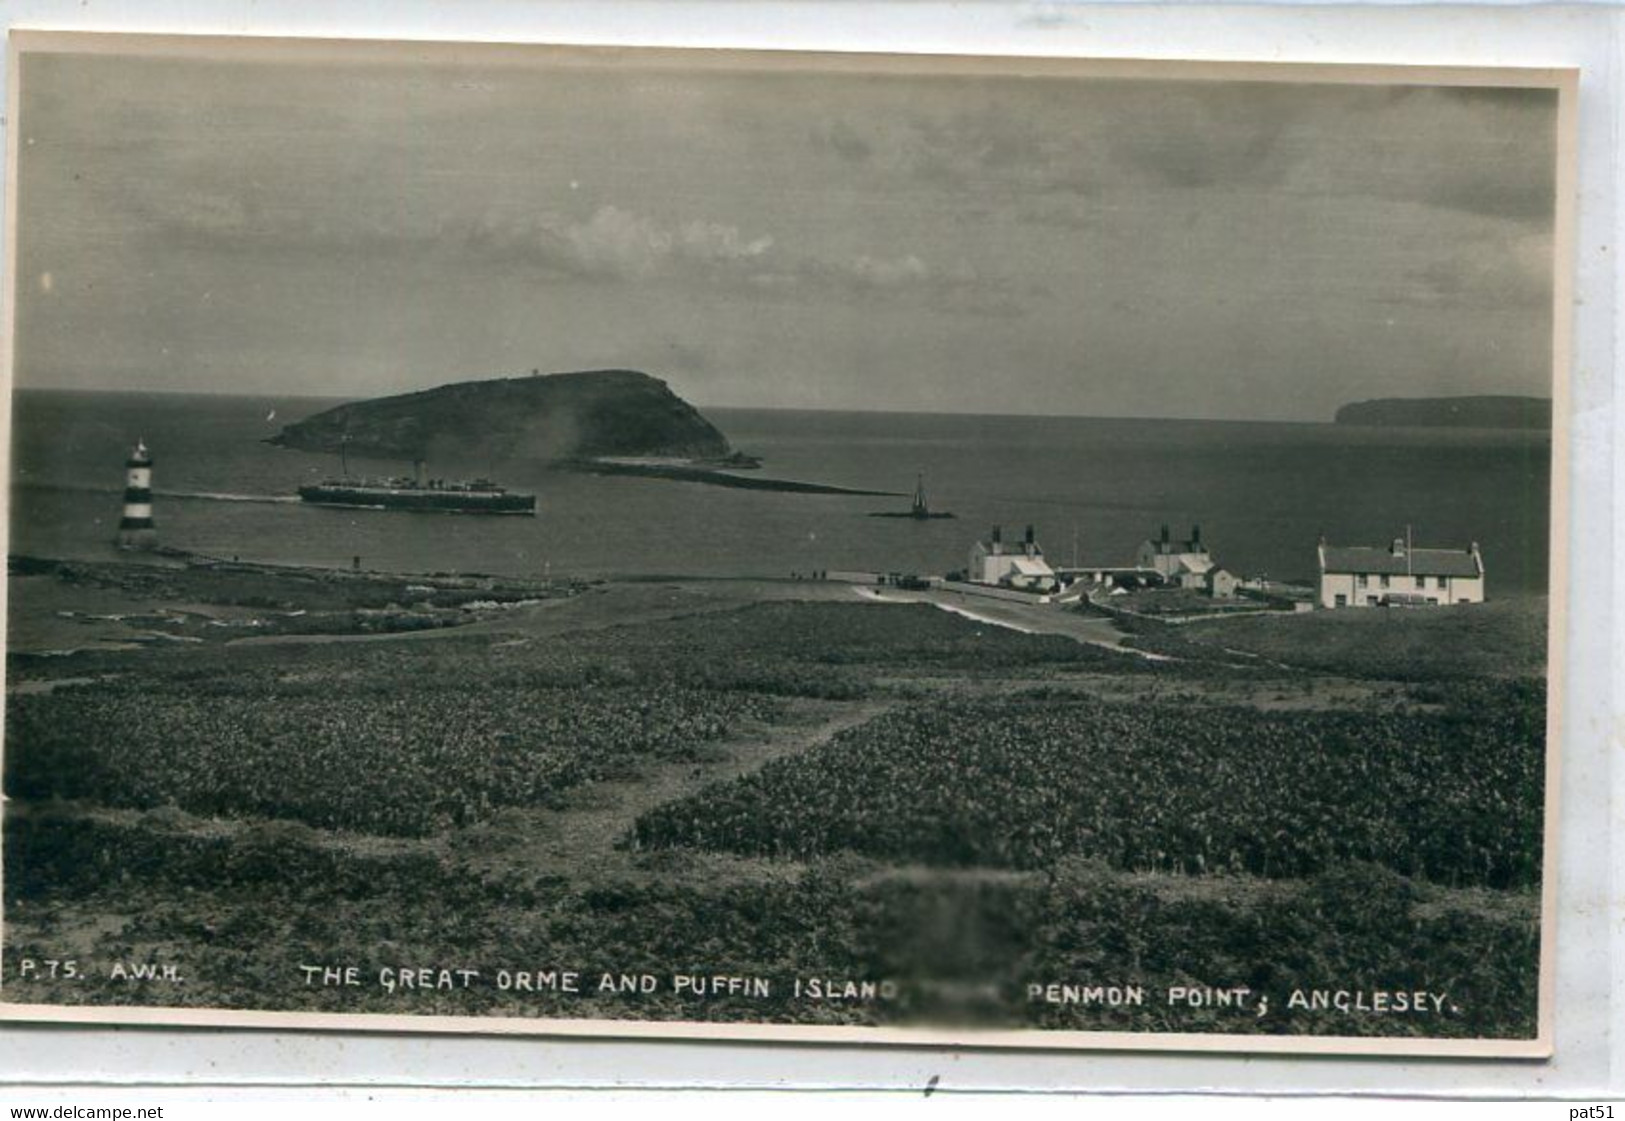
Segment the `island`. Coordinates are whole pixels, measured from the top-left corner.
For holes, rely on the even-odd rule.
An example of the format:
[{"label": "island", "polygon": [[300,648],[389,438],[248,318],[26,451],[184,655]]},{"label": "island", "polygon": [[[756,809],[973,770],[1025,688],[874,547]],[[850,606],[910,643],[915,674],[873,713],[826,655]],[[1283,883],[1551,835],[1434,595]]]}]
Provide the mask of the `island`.
[{"label": "island", "polygon": [[460,382],[416,392],[345,403],[286,426],[265,442],[288,449],[405,461],[529,460],[547,462],[552,469],[599,475],[628,475],[735,488],[822,495],[892,496],[890,491],[740,474],[760,469],[761,458],[733,449],[723,433],[662,380],[637,370],[610,369]]},{"label": "island", "polygon": [[1551,429],[1552,403],[1550,398],[1509,395],[1474,395],[1468,396],[1425,398],[1382,398],[1343,405],[1335,414],[1335,423],[1343,425],[1535,429]]},{"label": "island", "polygon": [[616,456],[651,456],[720,461],[736,454],[721,431],[659,379],[639,371],[616,369],[457,382],[422,391],[345,403],[284,427],[269,443],[298,450],[337,453],[341,447],[358,456],[407,460],[470,457],[564,461]]}]

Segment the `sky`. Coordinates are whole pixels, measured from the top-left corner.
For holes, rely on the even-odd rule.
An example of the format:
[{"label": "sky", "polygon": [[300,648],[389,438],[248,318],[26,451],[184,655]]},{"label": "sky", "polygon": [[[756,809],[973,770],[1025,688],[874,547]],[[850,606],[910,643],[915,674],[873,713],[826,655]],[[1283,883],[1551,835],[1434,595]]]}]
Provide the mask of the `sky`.
[{"label": "sky", "polygon": [[1556,96],[1554,91],[1108,78],[832,73],[773,64],[748,72],[693,71],[629,59],[603,67],[458,60],[265,61],[28,54],[21,59],[18,176],[16,383],[25,387],[369,396],[476,378],[597,368],[641,368],[701,405],[1325,421],[1343,403],[1377,397],[1550,392]]}]

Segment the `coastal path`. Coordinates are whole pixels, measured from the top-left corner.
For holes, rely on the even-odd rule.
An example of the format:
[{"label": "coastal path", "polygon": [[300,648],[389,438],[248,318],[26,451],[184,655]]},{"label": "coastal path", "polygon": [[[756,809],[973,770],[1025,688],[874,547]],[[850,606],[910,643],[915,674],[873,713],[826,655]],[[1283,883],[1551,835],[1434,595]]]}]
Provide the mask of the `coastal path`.
[{"label": "coastal path", "polygon": [[1055,604],[1027,604],[939,589],[921,590],[853,586],[852,591],[862,598],[876,603],[927,603],[974,620],[1028,634],[1060,635],[1082,643],[1160,659],[1122,644],[1126,635],[1105,618],[1081,613]]}]

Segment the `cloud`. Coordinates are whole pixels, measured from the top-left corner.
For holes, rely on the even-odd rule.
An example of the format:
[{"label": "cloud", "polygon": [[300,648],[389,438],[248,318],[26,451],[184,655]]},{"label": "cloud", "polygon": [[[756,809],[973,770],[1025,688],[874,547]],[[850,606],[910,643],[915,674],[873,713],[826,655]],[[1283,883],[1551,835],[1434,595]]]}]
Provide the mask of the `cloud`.
[{"label": "cloud", "polygon": [[994,183],[1042,189],[1087,190],[1093,185],[1087,155],[1093,128],[1088,120],[1057,118],[1053,104],[1030,104],[1025,98],[993,95],[986,101],[940,113],[912,106],[893,112],[865,115],[858,111],[817,126],[808,132],[812,152],[832,156],[844,175],[856,172],[908,180],[929,187],[952,189]]},{"label": "cloud", "polygon": [[1392,292],[1377,302],[1423,307],[1475,308],[1500,313],[1524,313],[1550,308],[1552,298],[1553,264],[1551,237],[1543,233],[1527,233],[1512,237],[1461,238],[1448,255],[1407,268]]},{"label": "cloud", "polygon": [[241,193],[191,191],[149,194],[124,200],[152,244],[237,257],[246,249],[313,261],[340,258],[370,261],[439,259],[464,265],[520,267],[577,283],[682,284],[757,294],[790,293],[833,299],[888,299],[950,304],[958,311],[1006,314],[999,292],[964,261],[942,264],[915,250],[842,254],[784,247],[773,234],[706,217],[666,220],[608,203],[582,216],[551,210],[518,213],[511,206],[459,217],[389,199],[382,205],[325,211],[313,217],[306,208],[268,205],[249,190]]},{"label": "cloud", "polygon": [[707,268],[729,268],[757,262],[773,249],[772,236],[748,237],[735,226],[696,219],[672,228],[613,206],[603,206],[584,222],[559,226],[545,221],[537,227],[538,244],[553,252],[563,249],[571,265],[590,273],[621,277],[648,277],[675,265],[687,264]]},{"label": "cloud", "polygon": [[1343,197],[1366,196],[1516,223],[1524,228],[1550,228],[1554,220],[1556,197],[1557,98],[1555,90],[1451,87],[1427,88],[1385,87],[1345,106],[1341,153],[1331,153],[1302,170],[1293,187]]},{"label": "cloud", "polygon": [[904,114],[843,117],[814,131],[815,148],[941,189],[1012,189],[1027,194],[1094,195],[1103,191],[1157,187],[1187,188],[1279,182],[1297,157],[1287,141],[1297,119],[1312,111],[1300,89],[1254,83],[1239,89],[1164,82],[1089,80],[1079,82],[987,85],[983,94],[944,113],[921,108]]},{"label": "cloud", "polygon": [[553,213],[518,221],[482,220],[467,235],[457,252],[484,260],[510,260],[578,281],[633,283],[681,282],[767,295],[777,294],[853,300],[870,299],[912,300],[972,313],[1008,315],[1013,306],[998,282],[988,280],[963,260],[941,265],[916,252],[835,256],[789,250],[768,233],[748,232],[732,224],[698,219],[669,224],[608,204],[583,220],[570,220]]},{"label": "cloud", "polygon": [[996,199],[1027,223],[1079,227],[1074,205],[1230,192],[1273,197],[1306,196],[1340,207],[1353,198],[1375,198],[1507,220],[1534,227],[1549,225],[1554,211],[1556,98],[1549,89],[1310,86],[1293,83],[1180,83],[1130,80],[975,87],[948,112],[926,106],[887,114],[846,113],[813,131],[814,149],[837,157],[848,172],[907,181],[907,188]]}]

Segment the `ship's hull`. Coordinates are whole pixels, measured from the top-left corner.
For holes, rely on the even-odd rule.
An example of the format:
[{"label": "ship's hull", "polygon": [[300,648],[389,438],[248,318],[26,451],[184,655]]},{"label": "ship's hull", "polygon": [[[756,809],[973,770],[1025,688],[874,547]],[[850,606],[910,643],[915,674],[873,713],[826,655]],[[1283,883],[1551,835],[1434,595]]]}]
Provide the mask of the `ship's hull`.
[{"label": "ship's hull", "polygon": [[307,485],[299,488],[299,496],[304,502],[328,506],[435,513],[535,515],[535,495],[499,492],[463,491],[447,489],[414,488],[352,487],[326,485]]}]

